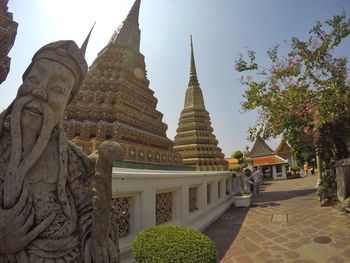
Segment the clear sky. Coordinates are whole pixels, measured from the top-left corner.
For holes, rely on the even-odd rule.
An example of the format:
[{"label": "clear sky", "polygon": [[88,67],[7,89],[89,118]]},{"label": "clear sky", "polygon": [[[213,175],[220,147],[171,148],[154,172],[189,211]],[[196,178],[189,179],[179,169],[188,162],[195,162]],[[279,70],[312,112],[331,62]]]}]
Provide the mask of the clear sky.
[{"label": "clear sky", "polygon": [[[247,139],[247,128],[255,122],[255,113],[240,113],[240,106],[244,89],[239,82],[240,74],[235,72],[233,66],[237,54],[245,51],[247,47],[256,50],[260,64],[267,64],[266,50],[277,42],[284,46],[284,41],[294,36],[305,39],[309,30],[317,20],[324,20],[344,10],[350,17],[350,0],[175,0],[142,0],[140,9],[141,53],[145,56],[150,86],[158,100],[157,109],[164,114],[164,122],[169,125],[167,134],[170,139],[174,139],[180,113],[183,108],[185,92],[188,84],[190,55],[189,34],[193,35],[195,57],[199,82],[203,91],[206,107],[210,114],[214,132],[225,155],[230,156],[233,151],[252,145]],[[9,8],[19,25],[15,44],[10,53],[12,59],[11,70],[7,80],[0,86],[0,110],[6,108],[14,98],[21,81],[22,74],[30,62],[32,56],[43,44],[62,39],[74,39],[80,46],[95,20],[96,25],[91,37],[86,56],[89,66],[99,52],[108,42],[114,31],[126,17],[135,0],[9,0]],[[349,42],[348,40],[343,47],[343,53],[349,55]],[[278,141],[269,141],[270,146],[274,148]]]}]

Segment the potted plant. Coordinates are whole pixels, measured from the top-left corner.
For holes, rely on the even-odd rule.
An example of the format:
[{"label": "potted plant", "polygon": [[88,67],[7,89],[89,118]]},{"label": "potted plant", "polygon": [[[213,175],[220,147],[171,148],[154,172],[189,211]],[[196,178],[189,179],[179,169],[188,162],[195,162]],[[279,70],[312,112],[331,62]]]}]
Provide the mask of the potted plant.
[{"label": "potted plant", "polygon": [[233,153],[232,157],[236,158],[238,162],[238,164],[234,166],[232,170],[238,172],[240,175],[239,180],[237,180],[239,184],[239,192],[235,194],[235,206],[240,207],[249,207],[251,203],[251,196],[252,198],[251,190],[251,186],[250,177],[252,173],[250,169],[246,168],[248,166],[247,163],[247,159],[245,155],[240,151],[237,151]]},{"label": "potted plant", "polygon": [[251,199],[252,195],[251,193],[247,193],[241,192],[243,193],[237,193],[235,196],[235,206],[238,207],[249,207],[251,204]]},{"label": "potted plant", "polygon": [[252,173],[250,169],[249,170],[248,168],[244,170],[239,181],[241,185],[240,186],[240,192],[236,193],[235,196],[235,206],[238,207],[249,207],[251,203],[251,199],[252,195],[251,191],[251,187],[252,181],[251,183],[250,177]]}]

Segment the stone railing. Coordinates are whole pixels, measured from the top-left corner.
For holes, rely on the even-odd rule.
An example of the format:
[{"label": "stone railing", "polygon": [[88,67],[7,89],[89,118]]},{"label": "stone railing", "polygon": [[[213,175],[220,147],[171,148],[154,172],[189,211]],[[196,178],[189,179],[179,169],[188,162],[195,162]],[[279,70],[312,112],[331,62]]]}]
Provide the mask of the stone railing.
[{"label": "stone railing", "polygon": [[121,258],[121,262],[133,262],[130,252],[131,250],[131,243],[136,234],[146,227],[163,224],[180,225],[188,226],[198,230],[203,230],[228,209],[234,200],[234,192],[236,192],[236,178],[232,178],[229,172],[213,172],[171,171],[138,170],[114,168],[113,172],[112,187],[113,194],[112,198],[113,210],[112,220],[119,220],[119,241]]}]

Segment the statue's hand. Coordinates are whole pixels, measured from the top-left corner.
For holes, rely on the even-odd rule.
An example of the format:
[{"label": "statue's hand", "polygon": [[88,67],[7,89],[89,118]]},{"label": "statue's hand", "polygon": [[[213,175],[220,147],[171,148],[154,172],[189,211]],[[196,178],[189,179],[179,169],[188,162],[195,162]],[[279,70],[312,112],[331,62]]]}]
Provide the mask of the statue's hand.
[{"label": "statue's hand", "polygon": [[98,247],[93,245],[93,241],[91,237],[86,243],[85,245],[84,254],[84,263],[118,263],[118,254],[116,248],[111,239],[108,238],[106,241],[106,245],[102,247]]},{"label": "statue's hand", "polygon": [[34,212],[31,198],[27,189],[23,188],[21,195],[17,203],[12,208],[8,209],[2,209],[0,206],[0,254],[11,254],[19,251],[23,249],[41,233],[48,227],[55,217],[54,213],[48,217],[42,222],[37,226],[31,230],[33,224],[34,216]]}]

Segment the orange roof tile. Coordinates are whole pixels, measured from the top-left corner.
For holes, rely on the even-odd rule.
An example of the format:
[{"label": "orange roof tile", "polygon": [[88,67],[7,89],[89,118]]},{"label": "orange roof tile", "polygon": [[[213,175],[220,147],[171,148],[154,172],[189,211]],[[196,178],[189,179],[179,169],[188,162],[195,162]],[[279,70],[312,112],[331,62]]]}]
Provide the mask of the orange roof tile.
[{"label": "orange roof tile", "polygon": [[229,165],[234,165],[238,164],[238,160],[235,158],[225,158],[226,162],[227,160]]},{"label": "orange roof tile", "polygon": [[266,156],[258,157],[254,157],[252,158],[253,164],[253,166],[266,165],[280,164],[287,163],[287,161],[280,157],[276,155],[270,155]]}]

